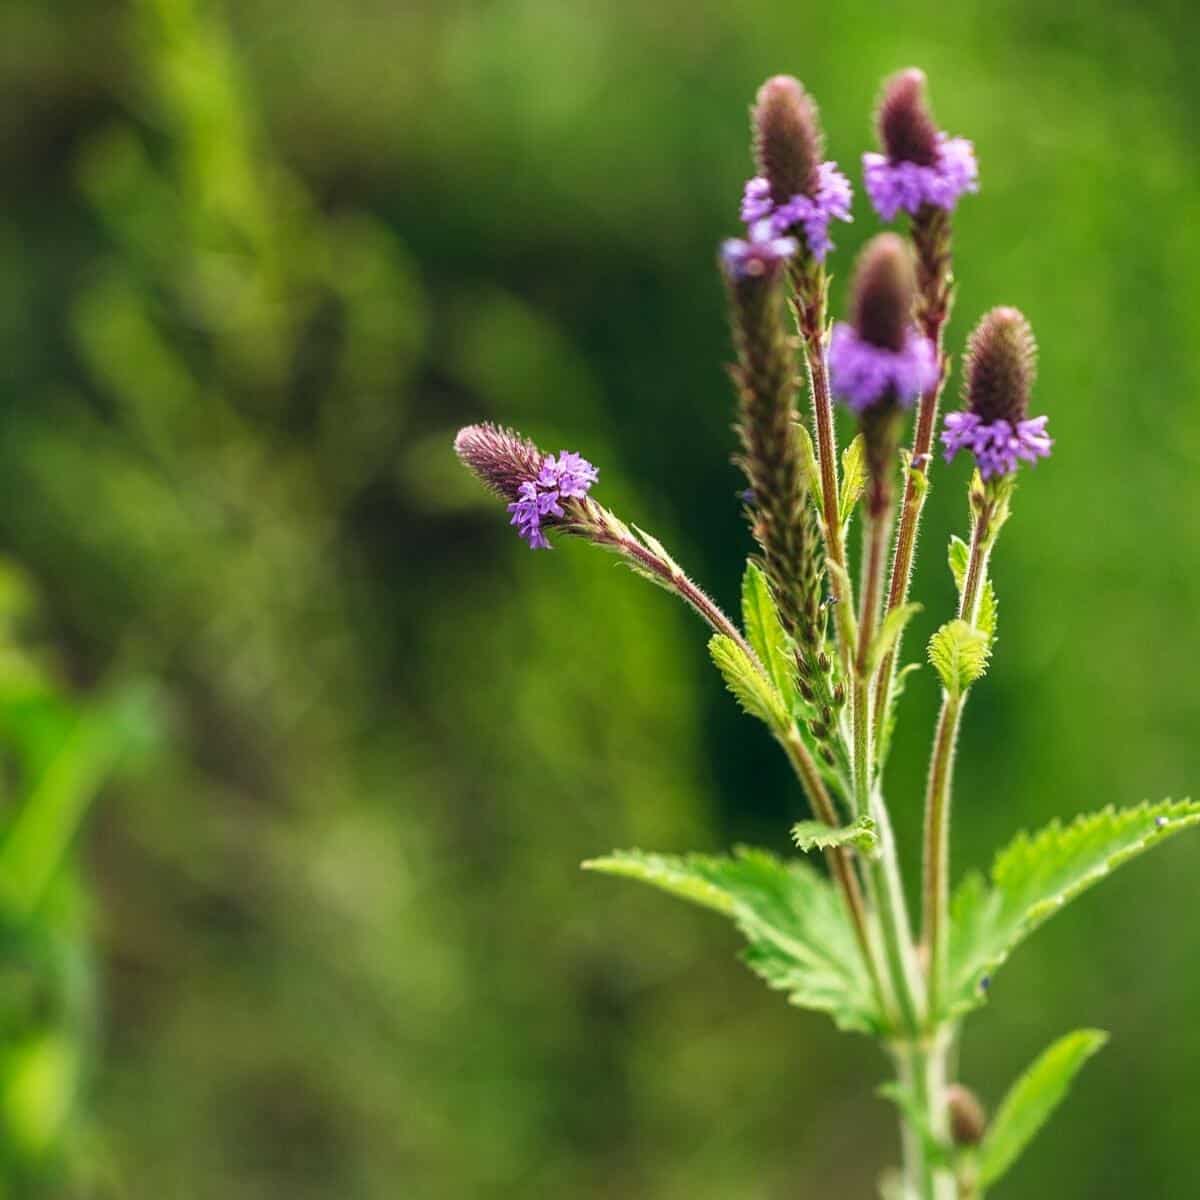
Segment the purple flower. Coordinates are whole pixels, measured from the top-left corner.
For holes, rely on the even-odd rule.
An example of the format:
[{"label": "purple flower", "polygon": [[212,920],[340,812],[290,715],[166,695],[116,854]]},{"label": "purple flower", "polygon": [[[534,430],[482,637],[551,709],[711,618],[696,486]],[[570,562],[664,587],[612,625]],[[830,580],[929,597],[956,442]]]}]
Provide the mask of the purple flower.
[{"label": "purple flower", "polygon": [[970,336],[964,364],[964,411],[948,414],[941,438],[948,462],[960,449],[972,452],[983,479],[1015,473],[1020,461],[1034,462],[1049,455],[1053,443],[1046,433],[1047,416],[1027,417],[1036,364],[1036,344],[1030,324],[1019,310],[1007,306],[993,309],[983,317]]},{"label": "purple flower", "polygon": [[516,500],[506,506],[513,515],[511,523],[533,549],[551,548],[541,525],[546,518],[563,518],[566,514],[559,501],[568,498],[584,498],[598,477],[598,470],[579,454],[563,450],[558,456],[546,455],[543,459],[536,478],[521,483]]},{"label": "purple flower", "polygon": [[455,451],[464,464],[492,491],[510,501],[507,507],[512,516],[511,523],[533,549],[551,548],[543,527],[563,521],[568,515],[560,501],[571,499],[582,500],[599,477],[597,469],[579,454],[563,450],[558,456],[543,454],[535,444],[511,431],[488,423],[464,427],[455,439]]},{"label": "purple flower", "polygon": [[828,232],[831,220],[853,221],[850,212],[852,190],[849,181],[833,162],[827,161],[818,166],[816,186],[811,196],[800,191],[779,205],[773,201],[769,182],[763,175],[753,178],[745,185],[740,212],[742,220],[753,225],[767,220],[772,235],[781,236],[800,229],[809,250],[818,261],[823,261],[833,244]]},{"label": "purple flower", "polygon": [[859,413],[891,394],[902,407],[910,407],[917,397],[935,384],[938,376],[938,364],[932,345],[912,327],[907,330],[900,349],[893,349],[867,340],[851,325],[838,321],[833,331],[829,356],[832,389],[850,408]]},{"label": "purple flower", "polygon": [[883,220],[890,221],[902,210],[915,215],[924,204],[952,211],[962,193],[978,191],[978,170],[971,141],[938,133],[934,163],[924,164],[906,160],[895,161],[881,153],[869,152],[863,155],[864,185],[873,205]]},{"label": "purple flower", "polygon": [[721,246],[721,260],[729,276],[736,280],[766,276],[775,270],[796,252],[798,245],[795,239],[775,234],[769,221],[763,220],[751,226],[749,240],[727,239]]},{"label": "purple flower", "polygon": [[1015,426],[1003,418],[985,424],[974,412],[953,412],[946,417],[941,439],[946,448],[945,456],[948,462],[960,450],[965,449],[974,454],[982,479],[1012,474],[1021,460],[1034,464],[1040,457],[1048,457],[1053,443],[1045,431],[1048,418],[1044,416],[1019,421]]}]

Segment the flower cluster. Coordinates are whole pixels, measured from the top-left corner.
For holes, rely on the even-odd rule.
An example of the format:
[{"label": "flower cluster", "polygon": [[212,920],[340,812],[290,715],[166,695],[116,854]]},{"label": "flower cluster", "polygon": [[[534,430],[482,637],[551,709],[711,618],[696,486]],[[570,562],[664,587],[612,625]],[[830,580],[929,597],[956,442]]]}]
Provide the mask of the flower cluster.
[{"label": "flower cluster", "polygon": [[1053,443],[1046,432],[1047,416],[1028,418],[1028,410],[1035,373],[1036,345],[1030,324],[1018,309],[1002,306],[987,312],[970,336],[964,368],[964,411],[948,414],[941,437],[947,460],[963,449],[973,454],[983,479],[1013,474],[1022,460],[1031,463],[1049,455]]},{"label": "flower cluster", "polygon": [[962,193],[978,191],[977,165],[971,141],[961,138],[951,138],[939,133],[936,161],[928,165],[905,161],[893,162],[884,155],[872,151],[863,155],[864,185],[873,205],[883,220],[891,221],[901,209],[915,215],[924,204],[952,211]]},{"label": "flower cluster", "polygon": [[820,262],[834,246],[828,231],[831,220],[851,221],[852,190],[849,181],[833,162],[826,161],[819,165],[817,182],[813,195],[797,193],[779,205],[773,201],[770,182],[763,176],[753,177],[745,186],[740,211],[741,219],[751,225],[765,221],[774,235],[783,235],[794,229],[802,230],[808,250]]},{"label": "flower cluster", "polygon": [[934,385],[938,377],[938,361],[931,343],[917,331],[910,320],[915,288],[911,255],[905,243],[894,234],[883,234],[870,242],[860,257],[853,286],[853,324],[840,322],[834,327],[829,356],[832,390],[858,414],[879,403],[890,401],[909,408],[916,397]]},{"label": "flower cluster", "polygon": [[553,455],[545,456],[536,477],[519,484],[517,498],[506,506],[512,515],[511,523],[533,549],[551,548],[541,525],[546,517],[561,518],[565,515],[560,500],[567,498],[584,498],[598,477],[598,470],[579,454],[563,450],[557,458]]},{"label": "flower cluster", "polygon": [[752,116],[756,175],[745,185],[740,216],[751,228],[766,221],[771,237],[800,234],[813,257],[822,262],[833,245],[828,232],[832,219],[850,221],[851,185],[833,162],[823,161],[823,138],[816,105],[797,79],[782,75],[769,78],[758,92]]},{"label": "flower cluster", "polygon": [[877,126],[883,153],[870,152],[863,155],[864,184],[872,203],[883,220],[891,221],[901,209],[914,216],[925,206],[951,211],[963,193],[978,191],[978,172],[972,143],[938,131],[924,96],[925,76],[920,70],[910,69],[893,76],[885,86],[877,115]]},{"label": "flower cluster", "polygon": [[938,375],[938,366],[932,345],[915,328],[907,330],[902,346],[897,349],[876,345],[860,335],[853,326],[839,321],[832,334],[829,356],[833,390],[853,411],[860,412],[892,393],[901,407],[910,407],[917,397],[934,385]]},{"label": "flower cluster", "polygon": [[1019,421],[1015,425],[1002,418],[986,424],[975,414],[969,411],[947,414],[941,439],[946,448],[945,455],[948,462],[960,450],[965,449],[974,455],[983,480],[1014,473],[1020,460],[1035,463],[1039,457],[1048,457],[1053,443],[1046,433],[1047,417],[1043,416]]}]

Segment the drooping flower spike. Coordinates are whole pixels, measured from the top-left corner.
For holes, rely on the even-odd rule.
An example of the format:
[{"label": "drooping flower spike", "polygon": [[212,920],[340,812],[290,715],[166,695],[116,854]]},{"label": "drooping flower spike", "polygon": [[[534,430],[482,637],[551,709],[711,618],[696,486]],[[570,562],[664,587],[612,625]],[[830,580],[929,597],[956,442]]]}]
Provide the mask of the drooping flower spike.
[{"label": "drooping flower spike", "polygon": [[1049,455],[1053,442],[1046,433],[1047,416],[1027,417],[1036,364],[1036,343],[1029,323],[1017,308],[997,307],[986,314],[969,338],[964,375],[964,411],[948,414],[942,436],[947,462],[961,449],[973,454],[983,480],[1014,474],[1021,460],[1031,463]]},{"label": "drooping flower spike", "polygon": [[890,402],[906,409],[937,380],[938,364],[932,345],[917,331],[910,318],[915,288],[911,256],[904,242],[894,234],[881,235],[868,244],[860,258],[853,287],[853,323],[838,322],[833,329],[829,357],[832,391],[858,414],[880,403]]},{"label": "drooping flower spike", "polygon": [[914,216],[925,206],[951,211],[963,194],[978,191],[978,171],[972,142],[963,138],[952,138],[937,129],[924,96],[925,74],[916,68],[900,72],[886,83],[877,115],[877,128],[883,153],[869,152],[863,155],[864,185],[873,206],[883,220],[890,221],[902,210]]},{"label": "drooping flower spike", "polygon": [[742,220],[752,227],[765,221],[773,236],[797,235],[814,258],[822,262],[833,245],[828,229],[833,220],[851,221],[852,186],[832,161],[822,161],[823,143],[815,104],[795,78],[780,75],[771,78],[760,88],[752,116],[757,175],[746,183],[740,211]]},{"label": "drooping flower spike", "polygon": [[466,427],[456,436],[455,451],[467,467],[495,493],[510,501],[507,507],[512,516],[511,523],[534,550],[551,548],[545,532],[567,516],[561,501],[584,498],[598,477],[598,470],[578,454],[564,450],[557,456],[544,454],[531,442],[507,430],[485,423]]}]

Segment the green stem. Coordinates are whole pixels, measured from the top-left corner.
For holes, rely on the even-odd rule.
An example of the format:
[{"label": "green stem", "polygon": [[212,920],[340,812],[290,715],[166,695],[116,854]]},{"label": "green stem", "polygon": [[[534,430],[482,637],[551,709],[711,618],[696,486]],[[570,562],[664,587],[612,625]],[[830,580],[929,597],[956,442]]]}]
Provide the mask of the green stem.
[{"label": "green stem", "polygon": [[911,1031],[918,1029],[920,983],[894,839],[886,806],[873,788],[874,752],[870,697],[872,688],[871,653],[877,623],[892,506],[884,488],[872,488],[876,500],[864,505],[864,573],[852,692],[854,808],[857,815],[870,814],[876,822],[880,843],[877,855],[870,861],[869,876],[872,899],[877,910],[889,976],[904,1026]]},{"label": "green stem", "polygon": [[[928,953],[929,1012],[931,1021],[937,1021],[946,983],[949,921],[950,830],[954,760],[968,689],[954,693],[944,690],[931,756],[925,804],[922,934]],[[973,627],[977,625],[989,555],[999,526],[992,523],[996,513],[994,501],[984,498],[974,519],[970,554],[958,608],[958,617]]]}]

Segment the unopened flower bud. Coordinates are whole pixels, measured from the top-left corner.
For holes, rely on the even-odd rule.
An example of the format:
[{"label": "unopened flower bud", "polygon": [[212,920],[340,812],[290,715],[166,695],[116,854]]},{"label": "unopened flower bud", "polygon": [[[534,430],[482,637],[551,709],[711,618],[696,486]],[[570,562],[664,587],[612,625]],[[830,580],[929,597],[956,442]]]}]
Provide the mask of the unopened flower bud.
[{"label": "unopened flower bud", "polygon": [[970,336],[964,367],[964,406],[986,424],[1002,419],[1014,426],[1026,418],[1036,370],[1036,343],[1029,323],[1020,311],[1011,307],[997,307],[985,315]]},{"label": "unopened flower bud", "polygon": [[772,202],[777,205],[785,204],[796,194],[814,195],[818,182],[818,171],[823,155],[823,142],[816,105],[797,79],[786,75],[777,75],[767,80],[759,90],[752,112],[752,126],[755,160],[759,175],[767,181]]},{"label": "unopened flower bud", "polygon": [[905,161],[924,166],[936,164],[938,152],[938,131],[924,96],[926,76],[919,68],[909,68],[890,77],[885,84],[877,113],[877,127],[880,143],[892,163]]},{"label": "unopened flower bud", "polygon": [[968,1089],[960,1084],[953,1084],[947,1089],[946,1098],[949,1113],[951,1134],[956,1145],[968,1146],[977,1144],[983,1139],[987,1123],[986,1112],[977,1097]]}]

